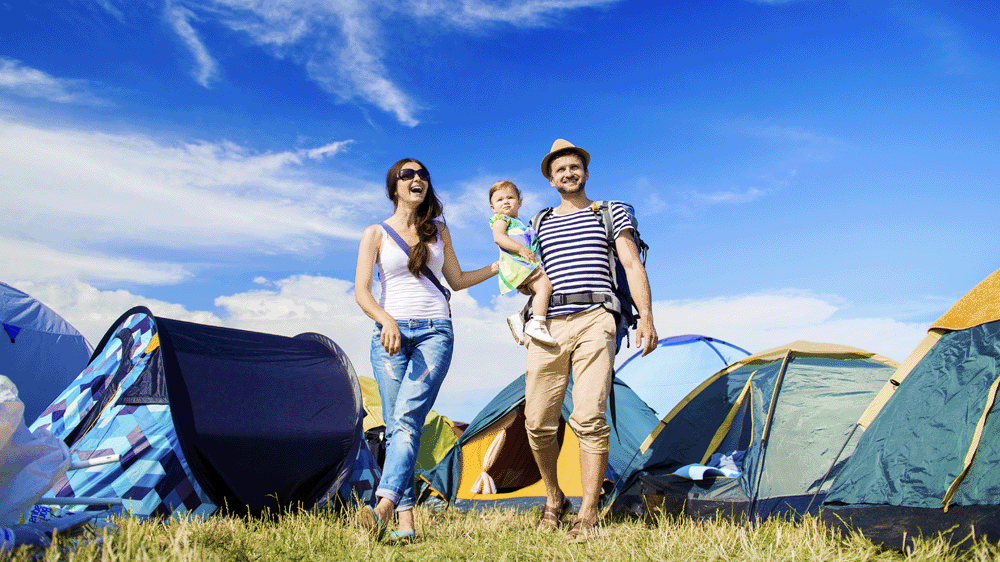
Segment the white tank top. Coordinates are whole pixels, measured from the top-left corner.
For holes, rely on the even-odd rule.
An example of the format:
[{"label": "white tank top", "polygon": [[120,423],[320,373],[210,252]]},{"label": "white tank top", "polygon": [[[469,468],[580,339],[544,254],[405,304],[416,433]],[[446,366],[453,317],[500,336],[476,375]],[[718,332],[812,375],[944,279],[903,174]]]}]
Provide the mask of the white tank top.
[{"label": "white tank top", "polygon": [[[397,320],[422,319],[450,319],[450,309],[447,301],[441,291],[425,275],[415,276],[407,269],[408,257],[404,252],[389,236],[383,227],[378,225],[382,232],[381,250],[376,261],[381,289],[379,304],[390,316]],[[444,257],[443,242],[439,235],[437,240],[429,246],[430,253],[427,265],[441,283],[446,283],[442,274]]]}]

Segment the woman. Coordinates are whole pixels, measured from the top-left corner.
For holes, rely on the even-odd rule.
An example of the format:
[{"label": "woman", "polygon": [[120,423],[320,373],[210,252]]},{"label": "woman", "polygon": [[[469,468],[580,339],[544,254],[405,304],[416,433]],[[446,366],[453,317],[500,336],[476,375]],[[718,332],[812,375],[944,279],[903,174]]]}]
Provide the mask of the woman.
[{"label": "woman", "polygon": [[[359,523],[381,539],[394,510],[398,517],[398,529],[390,535],[391,539],[409,541],[415,536],[412,508],[415,502],[414,471],[422,427],[427,413],[432,407],[451,361],[454,340],[447,291],[441,282],[442,275],[453,289],[460,290],[488,279],[497,273],[497,263],[472,271],[462,271],[454,252],[448,230],[441,217],[443,207],[435,195],[427,169],[416,159],[402,159],[389,169],[386,180],[387,193],[394,206],[394,214],[381,224],[368,226],[362,236],[357,263],[355,285],[356,300],[364,312],[377,322],[371,348],[372,369],[379,386],[386,429],[387,448],[382,477],[376,493],[377,503],[374,509],[367,507],[359,512]],[[375,266],[378,267],[381,290],[379,302],[374,299],[371,291]]]}]

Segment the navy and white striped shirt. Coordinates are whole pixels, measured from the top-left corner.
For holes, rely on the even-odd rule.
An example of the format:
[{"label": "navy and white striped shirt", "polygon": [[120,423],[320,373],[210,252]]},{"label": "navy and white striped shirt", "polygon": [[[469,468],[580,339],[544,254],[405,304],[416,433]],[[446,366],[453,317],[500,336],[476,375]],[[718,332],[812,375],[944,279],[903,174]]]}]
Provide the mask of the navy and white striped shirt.
[{"label": "navy and white striped shirt", "polygon": [[[613,294],[612,279],[608,257],[608,243],[605,229],[591,207],[564,215],[550,214],[540,223],[538,235],[544,269],[553,286],[553,295],[586,292]],[[613,234],[616,239],[623,230],[633,228],[624,205],[611,203],[613,223]],[[562,316],[586,310],[598,305],[583,303],[573,303],[549,307],[548,317]]]}]

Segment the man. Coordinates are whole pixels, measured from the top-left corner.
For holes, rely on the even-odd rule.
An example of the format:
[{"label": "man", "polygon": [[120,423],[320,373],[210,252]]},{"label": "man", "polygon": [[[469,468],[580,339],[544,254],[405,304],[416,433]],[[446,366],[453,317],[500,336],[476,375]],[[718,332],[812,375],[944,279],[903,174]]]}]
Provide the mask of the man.
[{"label": "man", "polygon": [[[533,454],[547,491],[547,501],[537,528],[545,533],[555,530],[571,505],[560,488],[556,471],[559,449],[556,439],[561,406],[571,371],[574,383],[572,394],[574,409],[568,423],[579,438],[583,499],[577,518],[566,539],[572,542],[585,542],[594,537],[598,514],[598,501],[607,466],[610,431],[605,414],[613,377],[613,366],[616,349],[616,319],[604,305],[579,296],[612,293],[612,277],[609,265],[607,233],[585,192],[590,156],[588,152],[559,138],[541,162],[542,173],[557,190],[561,201],[538,227],[542,262],[554,288],[548,314],[549,331],[558,344],[551,346],[529,341],[526,380],[526,427]],[[614,242],[640,316],[635,335],[636,342],[646,356],[657,346],[657,337],[652,318],[650,291],[647,276],[632,234],[633,228],[625,209],[619,205],[612,205]]]}]

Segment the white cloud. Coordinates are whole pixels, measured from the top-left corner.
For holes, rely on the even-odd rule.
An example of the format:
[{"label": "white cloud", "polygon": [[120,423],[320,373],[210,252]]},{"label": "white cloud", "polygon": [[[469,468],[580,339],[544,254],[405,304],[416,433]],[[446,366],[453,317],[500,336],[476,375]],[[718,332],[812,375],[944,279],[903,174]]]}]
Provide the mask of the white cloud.
[{"label": "white cloud", "polygon": [[191,277],[192,273],[182,265],[170,263],[158,263],[90,253],[65,252],[26,240],[16,240],[0,236],[0,253],[5,259],[0,264],[0,279],[31,279],[41,282],[47,282],[56,279],[77,278],[90,281],[113,282],[131,281],[153,285],[178,283]]},{"label": "white cloud", "polygon": [[[95,344],[123,312],[141,303],[160,316],[201,323],[292,336],[305,332],[318,332],[332,339],[346,351],[359,375],[371,376],[369,354],[374,322],[362,313],[355,301],[352,282],[321,276],[298,275],[274,281],[258,278],[253,281],[263,288],[218,297],[214,303],[225,312],[189,311],[183,306],[145,298],[125,291],[100,291],[82,282],[11,283],[54,309]],[[802,291],[788,290],[692,301],[663,301],[653,304],[659,337],[694,333],[718,338],[755,352],[800,340],[850,345],[903,361],[924,336],[928,326],[897,321],[890,317],[839,318],[845,307],[834,297],[823,297]],[[453,294],[452,307],[457,341],[452,365],[435,409],[455,419],[469,421],[498,391],[525,371],[526,350],[513,343],[504,318],[521,307],[523,299],[497,297],[487,305],[478,304],[465,290]],[[618,356],[619,363],[635,351],[626,347]]]},{"label": "white cloud", "polygon": [[191,11],[184,8],[175,6],[168,0],[165,12],[165,19],[186,45],[194,58],[197,66],[192,74],[196,82],[205,88],[209,88],[218,71],[217,64],[188,20],[195,17]]},{"label": "white cloud", "polygon": [[927,40],[938,56],[938,64],[944,74],[955,75],[967,74],[981,69],[981,56],[972,49],[966,37],[967,33],[959,22],[941,13],[933,11],[915,2],[897,2],[892,4],[892,10],[902,21]]},{"label": "white cloud", "polygon": [[[130,277],[141,282],[166,282],[186,276],[185,267],[151,263],[143,255],[151,247],[212,254],[300,254],[317,250],[326,238],[355,240],[372,213],[384,209],[380,188],[357,178],[341,177],[344,187],[328,186],[331,173],[325,161],[350,147],[351,141],[334,142],[317,148],[261,153],[227,142],[162,141],[144,135],[54,128],[22,123],[0,114],[0,189],[5,195],[5,216],[0,225],[0,239],[15,247],[19,240],[42,249],[40,261],[55,261],[58,254],[94,275],[102,267],[109,267],[109,279],[136,268],[150,268],[152,273]],[[311,177],[324,175],[323,184]]]},{"label": "white cloud", "polygon": [[460,0],[449,2],[435,2],[434,1],[413,1],[409,3],[414,9],[414,13],[442,17],[454,24],[463,27],[473,29],[484,24],[500,23],[523,27],[547,26],[549,18],[564,12],[585,8],[599,8],[617,3],[621,0],[533,0],[509,2],[500,5],[480,0]]},{"label": "white cloud", "polygon": [[181,305],[148,298],[122,290],[101,291],[90,285],[79,281],[65,280],[53,282],[36,282],[16,281],[9,284],[30,295],[50,308],[61,316],[89,340],[92,346],[96,346],[115,321],[125,312],[136,306],[146,306],[157,316],[211,325],[221,325],[222,321],[214,313],[203,311],[190,311]]},{"label": "white cloud", "polygon": [[108,103],[91,94],[87,81],[54,77],[40,70],[25,66],[19,61],[0,56],[0,88],[11,92],[22,97],[39,98],[53,102],[69,104],[102,105]]},{"label": "white cloud", "polygon": [[743,125],[745,131],[748,135],[774,141],[786,141],[798,144],[845,145],[844,141],[812,131],[800,126],[793,126],[755,123]]},{"label": "white cloud", "polygon": [[401,15],[481,33],[485,24],[500,24],[521,27],[535,27],[549,24],[551,18],[571,10],[611,5],[621,0],[516,0],[500,6],[478,0],[457,0],[433,2],[422,0],[398,1],[346,0],[315,1],[311,0],[212,0],[206,1],[172,0],[165,13],[168,22],[188,47],[197,62],[196,80],[206,88],[218,70],[208,48],[199,37],[194,20],[214,20],[235,31],[247,34],[257,44],[270,50],[277,57],[288,58],[303,66],[311,77],[327,91],[345,101],[358,98],[394,115],[399,122],[409,126],[418,125],[417,113],[422,109],[421,104],[397,85],[385,63],[388,56],[383,18]]},{"label": "white cloud", "polygon": [[824,297],[801,291],[786,290],[764,293],[691,301],[661,301],[654,304],[654,317],[658,333],[662,335],[693,333],[719,338],[754,352],[761,351],[798,340],[849,345],[884,355],[901,362],[923,338],[928,328],[927,324],[898,321],[891,317],[868,317],[856,318],[842,317],[846,309],[832,297]]},{"label": "white cloud", "polygon": [[767,192],[764,190],[756,188],[746,188],[745,190],[739,191],[735,190],[723,191],[718,191],[710,193],[704,193],[696,191],[687,192],[685,195],[690,201],[706,205],[721,204],[735,204],[752,202],[764,196]]}]

